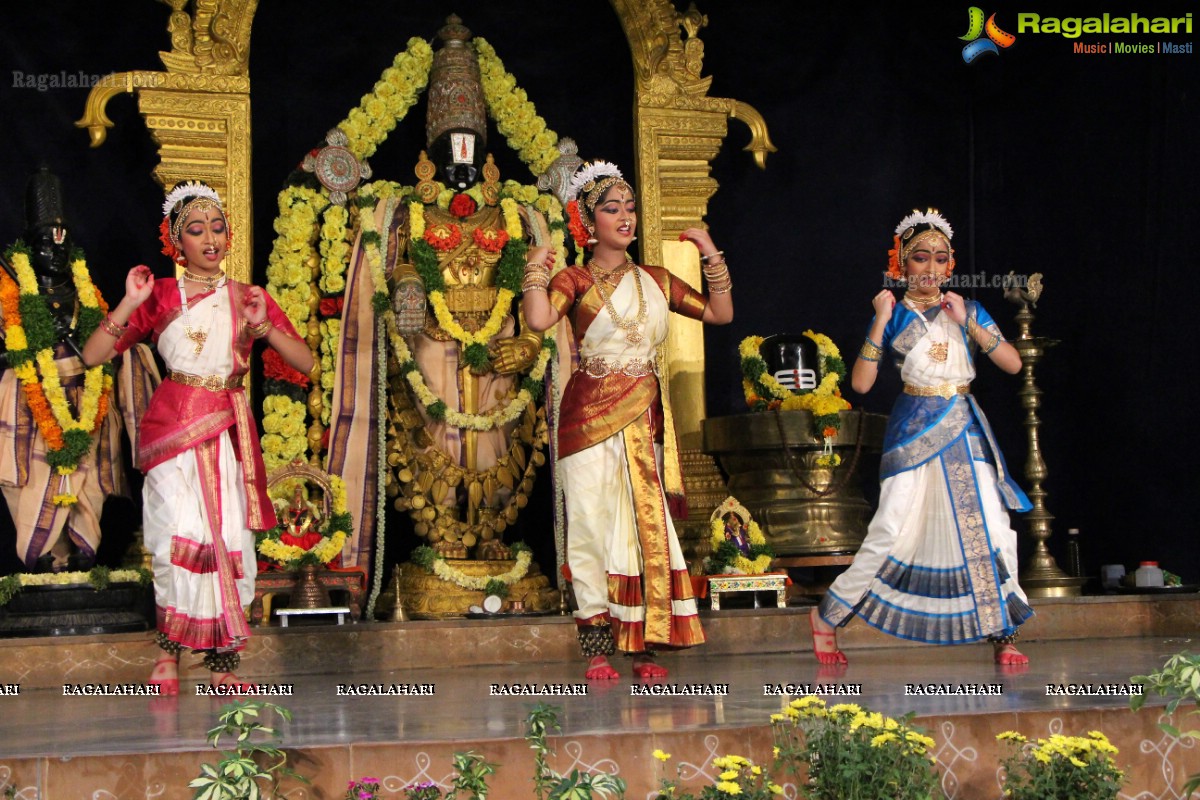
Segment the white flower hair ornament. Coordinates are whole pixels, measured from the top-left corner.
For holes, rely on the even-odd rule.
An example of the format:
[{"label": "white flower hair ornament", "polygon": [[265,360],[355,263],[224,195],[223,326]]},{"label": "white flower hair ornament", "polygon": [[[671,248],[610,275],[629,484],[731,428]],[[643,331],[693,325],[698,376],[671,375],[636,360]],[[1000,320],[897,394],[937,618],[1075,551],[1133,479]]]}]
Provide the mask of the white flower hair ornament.
[{"label": "white flower hair ornament", "polygon": [[167,194],[162,206],[164,216],[168,215],[188,197],[203,198],[209,199],[219,207],[223,205],[218,194],[213,188],[199,181],[188,181],[176,185]]},{"label": "white flower hair ornament", "polygon": [[953,230],[949,223],[936,209],[928,208],[924,213],[916,210],[901,220],[895,230],[896,236],[903,236],[904,232],[918,225],[927,224],[936,228],[946,235],[949,240],[953,238]]},{"label": "white flower hair ornament", "polygon": [[602,177],[612,177],[623,181],[623,176],[619,168],[610,162],[598,160],[594,162],[587,162],[575,173],[571,179],[568,192],[568,199],[577,199],[582,191],[590,191],[598,179]]},{"label": "white flower hair ornament", "polygon": [[887,275],[896,279],[903,277],[903,264],[918,242],[930,236],[944,236],[950,251],[950,257],[945,274],[949,275],[955,267],[954,250],[948,245],[953,236],[953,229],[937,209],[928,208],[923,212],[916,210],[902,219],[895,229],[893,247],[889,252]]}]

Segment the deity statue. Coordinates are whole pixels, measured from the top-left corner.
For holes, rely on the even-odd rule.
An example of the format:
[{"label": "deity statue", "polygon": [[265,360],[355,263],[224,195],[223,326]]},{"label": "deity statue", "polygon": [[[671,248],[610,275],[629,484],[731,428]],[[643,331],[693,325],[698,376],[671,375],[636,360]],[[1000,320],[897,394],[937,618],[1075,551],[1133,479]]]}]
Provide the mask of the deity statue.
[{"label": "deity statue", "polygon": [[131,429],[159,378],[150,351],[143,347],[124,356],[118,379],[123,407],[115,403],[113,370],[106,365],[86,369],[80,358],[80,344],[97,325],[107,308],[91,280],[82,252],[74,248],[65,214],[60,180],[44,166],[27,181],[25,238],[8,249],[1,282],[4,343],[0,355],[0,483],[16,529],[16,548],[27,569],[41,571],[91,568],[101,536],[99,520],[105,497],[128,494],[121,456],[122,416]]},{"label": "deity statue", "polygon": [[[373,257],[381,261],[395,322],[381,346],[389,355],[388,384],[388,417],[385,421],[388,494],[396,509],[409,512],[416,534],[437,554],[472,572],[473,579],[458,578],[458,588],[480,576],[504,576],[510,584],[524,570],[540,584],[514,586],[514,591],[544,591],[549,583],[527,562],[505,544],[503,534],[526,506],[537,468],[546,462],[547,422],[540,391],[555,350],[525,324],[518,305],[528,247],[551,245],[552,235],[544,213],[552,196],[502,179],[487,146],[487,109],[478,59],[467,29],[453,16],[438,34],[444,45],[434,53],[427,92],[426,145],[415,164],[415,185],[380,193],[374,206],[358,204],[359,234],[349,255],[337,384],[332,402],[328,469],[346,477],[350,497],[371,497],[377,428],[365,420],[373,398],[365,367],[374,363],[377,312],[367,301],[367,291],[379,291],[366,277]],[[354,545],[361,557],[374,509]]]},{"label": "deity statue", "polygon": [[750,549],[750,544],[748,526],[734,511],[728,511],[723,518],[725,540],[734,544],[743,555],[749,555]]},{"label": "deity statue", "polygon": [[319,525],[319,518],[308,499],[307,494],[303,485],[297,485],[294,491],[292,501],[282,516],[287,532],[293,536],[299,538],[311,533],[317,532]]},{"label": "deity statue", "polygon": [[454,414],[487,417],[511,402],[542,348],[543,336],[525,328],[513,299],[516,292],[502,290],[506,262],[519,287],[527,244],[550,241],[546,219],[532,207],[502,200],[500,174],[487,147],[486,107],[475,53],[467,43],[471,32],[453,19],[439,32],[444,46],[435,54],[430,77],[426,126],[427,151],[421,153],[415,168],[417,183],[405,203],[383,201],[375,208],[398,330],[404,338],[425,388],[447,409],[440,414],[393,391],[392,413],[419,413],[421,424],[412,429],[401,457],[407,460],[405,495],[419,535],[440,554],[450,558],[507,559],[511,555],[500,534],[514,519],[503,512],[516,491],[528,495],[521,470],[507,467],[531,457],[529,444],[516,441],[514,431],[533,420],[520,415],[484,430],[460,422]]}]

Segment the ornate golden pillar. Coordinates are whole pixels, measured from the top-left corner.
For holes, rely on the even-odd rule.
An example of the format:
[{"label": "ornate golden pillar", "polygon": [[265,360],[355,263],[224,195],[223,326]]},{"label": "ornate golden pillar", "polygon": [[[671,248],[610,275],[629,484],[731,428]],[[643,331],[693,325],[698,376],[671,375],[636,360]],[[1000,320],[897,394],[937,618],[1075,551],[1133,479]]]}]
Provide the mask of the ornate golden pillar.
[{"label": "ornate golden pillar", "polygon": [[[678,242],[679,233],[688,227],[703,227],[708,202],[718,189],[709,167],[728,134],[728,120],[732,117],[745,122],[752,129],[749,150],[760,168],[765,168],[766,154],[775,151],[760,113],[747,104],[732,99],[707,97],[711,78],[702,77],[703,44],[696,34],[708,21],[693,4],[681,15],[668,0],[612,0],[630,43],[635,73],[636,164],[643,263],[661,264],[699,289],[702,285],[698,250],[691,244]],[[709,513],[726,497],[726,488],[713,459],[700,452],[702,419],[706,416],[704,375],[705,365],[702,324],[675,316],[668,341],[669,365],[668,387],[680,446],[691,523],[678,527],[690,558],[706,553]]]},{"label": "ornate golden pillar", "polygon": [[183,179],[201,179],[213,186],[222,195],[237,243],[226,259],[225,269],[232,278],[250,282],[252,261],[251,128],[248,61],[251,26],[258,0],[195,0],[193,14],[184,11],[190,0],[160,0],[172,8],[168,26],[173,50],[159,53],[167,71],[133,71],[109,75],[91,89],[83,116],[75,125],[88,129],[93,148],[102,145],[113,123],[105,114],[108,101],[119,93],[137,94],[139,109],[159,149],[160,160],[154,175],[166,188]]}]

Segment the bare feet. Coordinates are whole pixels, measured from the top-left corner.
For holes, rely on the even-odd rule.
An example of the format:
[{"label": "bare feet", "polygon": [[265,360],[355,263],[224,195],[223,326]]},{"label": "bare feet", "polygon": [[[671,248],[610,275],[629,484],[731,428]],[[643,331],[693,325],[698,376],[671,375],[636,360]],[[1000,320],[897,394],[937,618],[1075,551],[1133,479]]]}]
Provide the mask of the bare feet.
[{"label": "bare feet", "polygon": [[810,613],[810,627],[812,634],[814,653],[819,663],[823,665],[844,665],[848,663],[845,654],[838,648],[835,629],[822,619],[817,608],[813,608]]},{"label": "bare feet", "polygon": [[619,678],[619,674],[610,664],[605,656],[595,656],[589,660],[589,667],[585,673],[585,677],[590,680],[613,680]]},{"label": "bare feet", "polygon": [[997,665],[1005,666],[1026,665],[1029,663],[1028,657],[1023,654],[1011,643],[1007,644],[996,642],[994,645],[994,660]]},{"label": "bare feet", "polygon": [[159,687],[159,696],[177,696],[179,692],[178,667],[178,656],[165,655],[155,660],[151,675],[147,681],[148,685]]},{"label": "bare feet", "polygon": [[642,679],[653,678],[666,678],[669,672],[663,667],[654,661],[653,656],[640,654],[633,657],[633,671],[635,676]]}]

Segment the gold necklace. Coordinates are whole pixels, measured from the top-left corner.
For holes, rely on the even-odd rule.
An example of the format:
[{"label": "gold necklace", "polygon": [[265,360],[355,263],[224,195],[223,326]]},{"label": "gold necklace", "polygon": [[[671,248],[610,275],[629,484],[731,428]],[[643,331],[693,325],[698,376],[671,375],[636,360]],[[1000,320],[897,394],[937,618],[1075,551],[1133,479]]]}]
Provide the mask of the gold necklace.
[{"label": "gold necklace", "polygon": [[911,290],[905,292],[905,299],[914,304],[927,307],[942,301],[943,297],[941,291],[935,296],[927,298],[923,298],[912,294]]},{"label": "gold necklace", "polygon": [[215,275],[207,277],[195,274],[185,267],[184,272],[184,278],[203,285],[209,291],[214,291],[226,277],[224,271],[219,269]]},{"label": "gold necklace", "polygon": [[[193,328],[191,324],[191,318],[184,283],[184,278],[180,277],[178,281],[181,305],[181,315],[184,328],[185,337],[194,344],[193,353],[198,356],[204,348],[207,339],[208,329],[199,327]],[[209,290],[214,290],[220,284],[224,282],[225,276],[222,270],[215,277],[211,286],[208,285],[208,279],[192,277],[185,268],[184,276],[208,286]],[[219,298],[214,293],[214,310],[219,306]]]},{"label": "gold necklace", "polygon": [[[638,300],[638,309],[636,317],[632,320],[623,318],[617,312],[612,302],[611,297],[604,289],[604,281],[596,274],[598,266],[593,258],[587,266],[599,293],[614,325],[625,332],[627,341],[633,344],[640,343],[645,338],[638,328],[645,323],[647,316],[647,306],[640,277],[640,270],[633,268],[636,289]],[[622,271],[631,268],[628,262],[617,269]],[[611,276],[616,270],[606,274]]]}]

